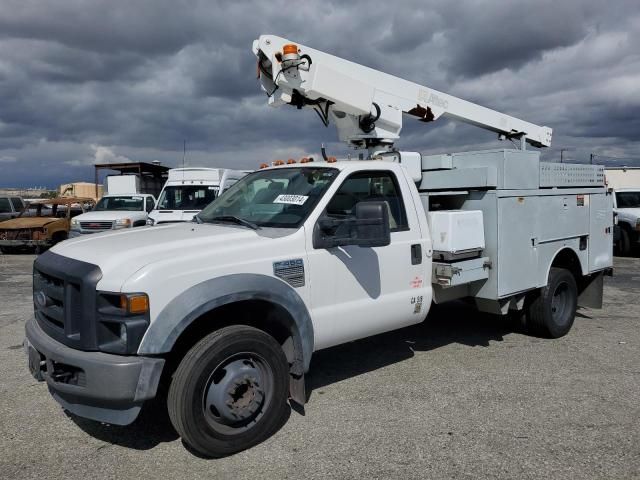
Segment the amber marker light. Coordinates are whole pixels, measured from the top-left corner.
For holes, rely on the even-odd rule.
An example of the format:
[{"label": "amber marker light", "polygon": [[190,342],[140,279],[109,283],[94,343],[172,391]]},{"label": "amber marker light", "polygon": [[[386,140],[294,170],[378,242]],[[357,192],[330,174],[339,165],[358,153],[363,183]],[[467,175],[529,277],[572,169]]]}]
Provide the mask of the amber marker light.
[{"label": "amber marker light", "polygon": [[136,314],[140,314],[145,313],[149,311],[149,305],[148,296],[145,294],[124,294],[120,296],[120,307],[124,310],[129,313]]},{"label": "amber marker light", "polygon": [[293,44],[287,44],[283,46],[283,55],[296,54],[298,53],[298,49],[297,45]]}]

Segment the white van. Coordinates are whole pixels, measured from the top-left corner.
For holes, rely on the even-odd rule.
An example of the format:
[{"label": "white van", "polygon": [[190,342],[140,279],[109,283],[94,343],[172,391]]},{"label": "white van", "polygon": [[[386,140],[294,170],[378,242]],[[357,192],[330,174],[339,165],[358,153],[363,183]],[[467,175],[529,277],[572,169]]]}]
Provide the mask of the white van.
[{"label": "white van", "polygon": [[187,167],[171,169],[168,173],[168,179],[163,188],[154,210],[150,213],[147,221],[147,225],[154,225],[189,221],[206,206],[214,200],[217,196],[250,172],[244,171],[214,168]]}]

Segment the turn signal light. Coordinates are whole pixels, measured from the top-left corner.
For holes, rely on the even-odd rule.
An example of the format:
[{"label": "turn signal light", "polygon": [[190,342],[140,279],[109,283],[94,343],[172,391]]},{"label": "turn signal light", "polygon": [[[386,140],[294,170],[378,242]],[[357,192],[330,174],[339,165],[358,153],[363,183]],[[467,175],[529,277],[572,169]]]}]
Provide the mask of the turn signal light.
[{"label": "turn signal light", "polygon": [[124,295],[124,294],[120,296],[120,307],[124,310],[129,313],[137,314],[146,313],[149,309],[149,303],[148,298],[146,294],[142,294]]}]

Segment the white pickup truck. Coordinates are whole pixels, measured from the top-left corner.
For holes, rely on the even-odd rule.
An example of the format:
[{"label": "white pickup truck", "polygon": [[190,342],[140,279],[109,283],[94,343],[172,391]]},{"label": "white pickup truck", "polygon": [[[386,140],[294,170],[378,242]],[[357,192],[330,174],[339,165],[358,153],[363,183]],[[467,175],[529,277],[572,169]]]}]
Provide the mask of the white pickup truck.
[{"label": "white pickup truck", "polygon": [[84,235],[108,231],[138,227],[147,225],[148,213],[153,210],[156,201],[153,195],[133,193],[133,194],[111,194],[103,196],[92,210],[71,219],[69,237],[72,238]]},{"label": "white pickup truck", "polygon": [[[69,412],[102,422],[130,424],[147,400],[157,396],[159,384],[168,385],[167,404],[172,424],[187,444],[203,455],[224,456],[247,448],[270,436],[285,420],[290,402],[306,403],[305,380],[314,351],[424,321],[433,303],[464,298],[482,311],[515,316],[532,334],[557,338],[570,332],[578,306],[602,307],[603,277],[612,270],[612,204],[601,167],[540,162],[539,152],[524,150],[524,144],[549,145],[552,131],[439,94],[413,84],[271,36],[263,36],[254,45],[265,90],[274,104],[314,107],[325,123],[335,116],[343,138],[354,144],[383,149],[368,160],[311,162],[263,168],[242,178],[188,222],[145,229],[131,229],[85,240],[73,239],[54,247],[34,261],[34,318],[26,322],[26,346],[31,374],[46,382],[55,399]],[[432,156],[389,149],[398,134],[404,108],[425,121],[446,113],[522,141],[522,150],[496,150]],[[377,95],[371,114],[367,102],[368,94]],[[304,82],[299,79],[306,72],[317,77]],[[366,82],[377,82],[386,88],[378,90]]]},{"label": "white pickup truck", "polygon": [[617,219],[617,223],[615,227],[617,252],[621,255],[625,256],[631,254],[633,250],[640,246],[640,168],[636,167],[628,167],[608,167],[606,170],[606,177],[608,186],[612,189],[613,195],[614,211]]},{"label": "white pickup truck", "polygon": [[614,211],[617,217],[617,228],[619,231],[618,246],[618,251],[623,255],[629,255],[634,248],[638,247],[640,240],[640,188],[623,188],[613,190],[614,198]]}]

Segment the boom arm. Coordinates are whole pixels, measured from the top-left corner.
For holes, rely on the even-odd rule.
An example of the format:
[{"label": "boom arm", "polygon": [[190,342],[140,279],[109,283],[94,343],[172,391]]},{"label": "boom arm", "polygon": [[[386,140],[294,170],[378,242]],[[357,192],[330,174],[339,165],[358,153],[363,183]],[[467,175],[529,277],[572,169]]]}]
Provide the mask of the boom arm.
[{"label": "boom arm", "polygon": [[263,89],[269,97],[269,105],[274,106],[289,104],[300,108],[307,107],[315,109],[325,125],[333,122],[338,130],[339,139],[359,148],[390,147],[399,137],[402,126],[402,113],[410,114],[425,122],[433,121],[442,116],[453,118],[498,133],[501,138],[516,138],[537,147],[550,146],[553,129],[524,121],[435,90],[343,59],[272,35],[263,35],[253,43],[253,51],[258,59],[258,73]]}]

